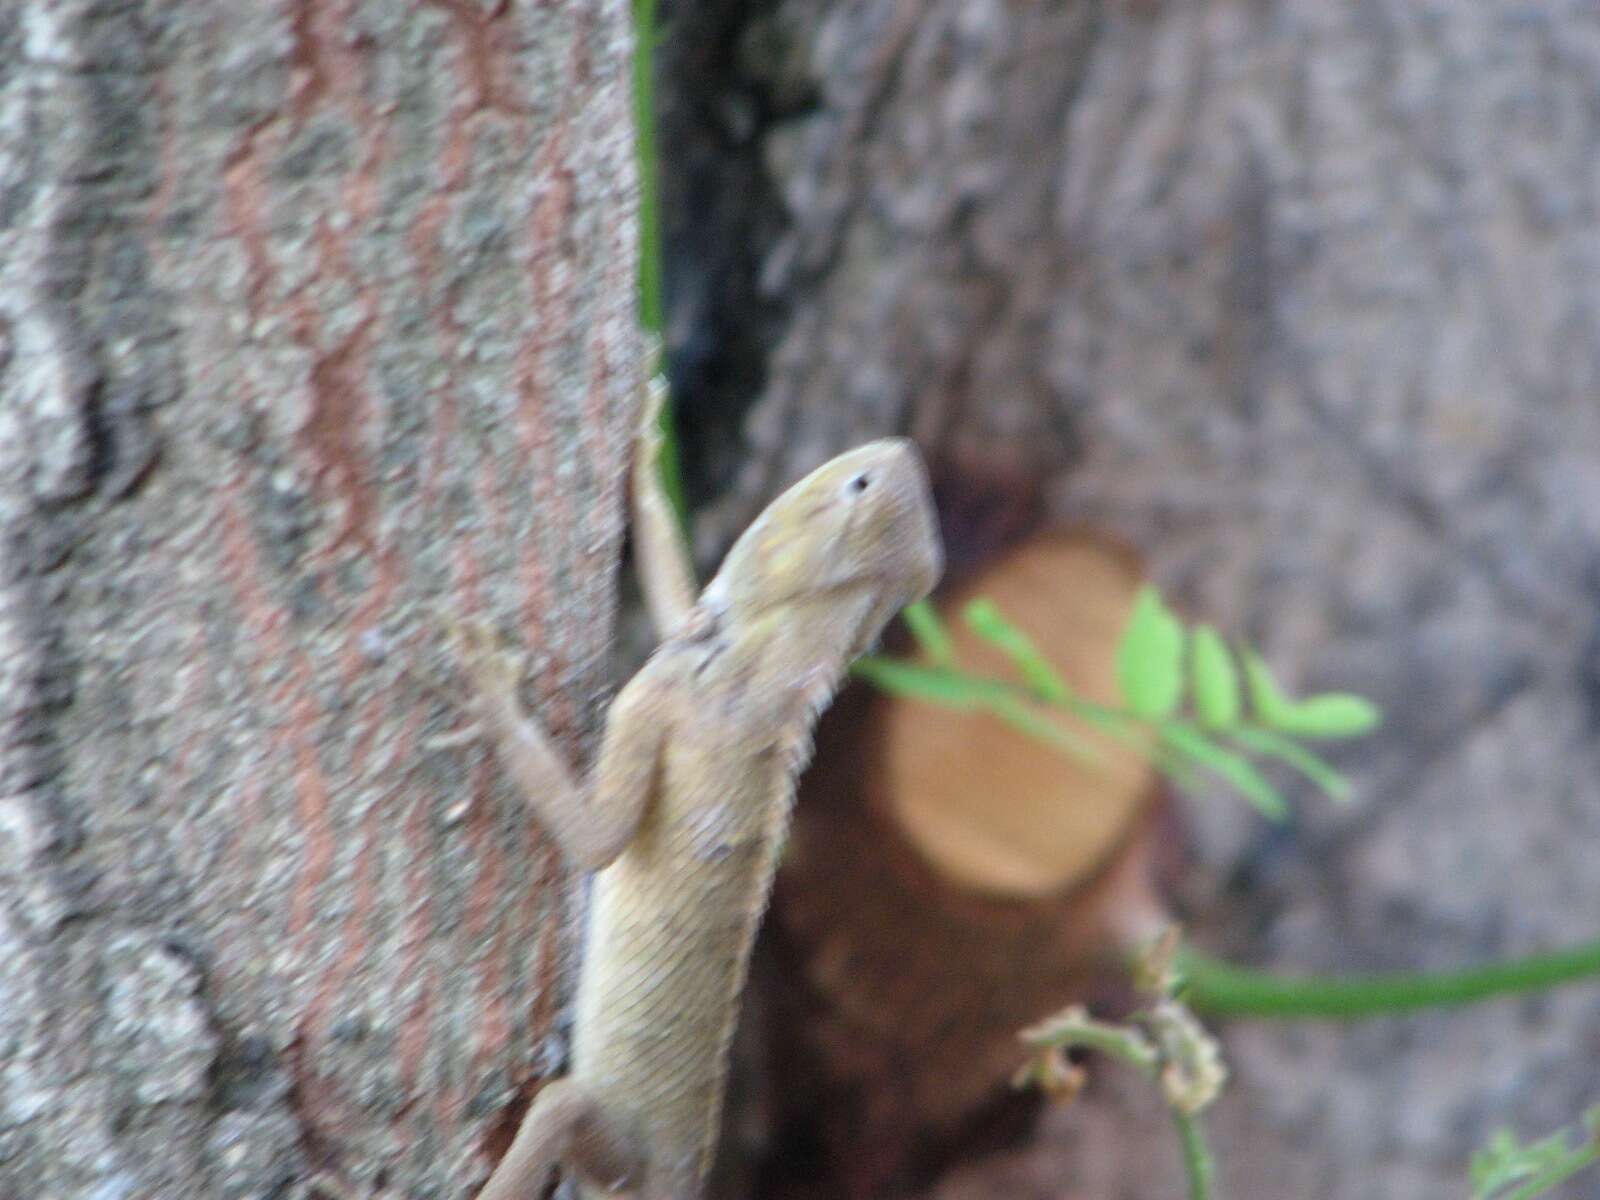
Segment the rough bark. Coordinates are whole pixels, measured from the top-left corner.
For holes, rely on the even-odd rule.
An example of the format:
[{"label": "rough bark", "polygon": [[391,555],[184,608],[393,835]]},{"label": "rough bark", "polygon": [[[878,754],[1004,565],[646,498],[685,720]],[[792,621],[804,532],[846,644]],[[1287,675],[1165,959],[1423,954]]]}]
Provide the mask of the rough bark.
[{"label": "rough bark", "polygon": [[[770,484],[863,435],[910,430],[930,449],[1003,458],[1050,472],[1053,511],[1127,536],[1181,603],[1256,642],[1294,685],[1356,687],[1388,707],[1383,735],[1336,755],[1359,783],[1359,800],[1344,810],[1302,795],[1296,828],[1275,833],[1225,797],[1192,796],[1198,933],[1243,958],[1291,969],[1441,967],[1592,936],[1600,880],[1591,863],[1600,805],[1594,605],[1600,570],[1600,187],[1600,22],[1592,6],[1555,0],[1448,3],[1207,0],[1181,4],[1079,0],[799,0],[793,3],[677,6],[667,143],[691,170],[675,223],[682,245],[723,250],[673,258],[690,415],[718,431],[697,463],[705,490],[721,489],[712,540],[736,528]],[[1238,1025],[1228,1033],[1236,1080],[1214,1123],[1225,1195],[1459,1196],[1468,1152],[1500,1124],[1553,1129],[1592,1102],[1600,1003],[1591,987],[1467,1012],[1374,1023],[1352,1031]],[[1061,1114],[1035,1149],[952,1180],[943,1195],[1175,1195],[1177,1160],[1155,1101],[1112,1087],[1104,1103]],[[764,378],[747,406],[726,386]]]},{"label": "rough bark", "polygon": [[313,1171],[330,1172],[350,1195],[465,1196],[529,1081],[559,1065],[566,876],[482,755],[425,747],[453,718],[406,670],[434,665],[433,607],[489,613],[536,650],[533,699],[576,757],[588,746],[604,697],[621,513],[619,484],[638,377],[634,306],[635,207],[625,4],[241,0],[25,0],[0,7],[0,1197],[301,1197]]}]

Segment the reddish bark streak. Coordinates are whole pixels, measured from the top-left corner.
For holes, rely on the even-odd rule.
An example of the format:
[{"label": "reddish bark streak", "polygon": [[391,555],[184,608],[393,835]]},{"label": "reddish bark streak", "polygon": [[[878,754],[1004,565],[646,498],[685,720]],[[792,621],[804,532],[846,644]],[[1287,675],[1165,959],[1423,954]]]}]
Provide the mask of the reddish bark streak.
[{"label": "reddish bark streak", "polygon": [[453,557],[455,572],[453,593],[460,598],[462,610],[467,613],[481,612],[483,607],[481,580],[481,569],[476,556],[465,538],[457,540]]},{"label": "reddish bark streak", "polygon": [[242,512],[241,493],[245,485],[243,480],[236,478],[223,485],[220,506],[221,550],[225,575],[234,598],[234,610],[240,618],[239,624],[251,631],[249,642],[259,650],[251,662],[252,686],[260,690],[259,663],[265,659],[283,661],[289,652],[281,633],[285,618],[282,607],[270,598],[264,586],[259,561],[254,548],[254,539]]},{"label": "reddish bark streak", "polygon": [[[614,448],[606,409],[612,374],[611,364],[604,339],[598,332],[591,340],[589,381],[585,393],[585,425],[591,429],[605,431],[598,455],[591,455],[589,465],[595,467],[597,458],[602,462],[613,461]],[[585,573],[599,569],[598,561],[607,550],[600,526],[604,515],[599,506],[594,506],[585,516],[585,534],[579,549],[580,559]]]},{"label": "reddish bark streak", "polygon": [[445,381],[436,394],[438,408],[432,436],[429,440],[421,471],[421,505],[425,512],[436,507],[447,454],[455,434],[459,400],[455,384],[460,332],[452,312],[453,297],[449,289],[439,289],[439,233],[449,214],[450,199],[448,185],[422,204],[408,234],[408,242],[417,266],[418,285],[427,294],[445,293],[429,308],[440,333],[440,358],[445,366]]},{"label": "reddish bark streak", "polygon": [[474,490],[480,501],[479,513],[487,519],[487,534],[496,539],[511,538],[509,506],[511,493],[510,486],[504,477],[508,473],[499,459],[488,459],[473,477]]},{"label": "reddish bark streak", "polygon": [[571,83],[576,87],[586,87],[592,83],[593,65],[590,45],[596,17],[592,8],[578,10],[573,42]]},{"label": "reddish bark streak", "polygon": [[[360,601],[345,628],[341,653],[342,681],[347,686],[354,684],[362,673],[369,669],[368,658],[361,641],[381,621],[404,582],[403,564],[392,548],[386,546],[378,549],[376,562],[377,574],[373,585]],[[374,717],[363,730],[361,738],[353,752],[352,768],[358,772],[364,763],[372,735],[376,733],[387,706],[367,710]],[[386,699],[385,694],[374,693],[373,700],[376,704]]]},{"label": "reddish bark streak", "polygon": [[[388,142],[388,122],[379,119],[367,97],[370,56],[355,49],[347,33],[351,6],[339,9],[309,0],[291,0],[292,123],[298,128],[332,97],[347,110],[353,127],[364,132],[368,147],[359,165],[344,182],[340,206],[346,219],[337,231],[326,217],[316,227],[318,267],[313,279],[288,299],[286,313],[297,339],[314,353],[310,382],[311,413],[303,432],[319,484],[330,484],[344,505],[344,520],[327,553],[349,542],[373,551],[372,518],[377,506],[370,467],[358,441],[358,431],[370,426],[371,403],[365,388],[379,305],[376,286],[361,278],[351,259],[350,240],[375,217]],[[259,143],[265,123],[247,132],[223,173],[231,230],[243,245],[250,267],[249,304],[253,316],[262,316],[272,271],[264,215],[272,207],[266,165],[269,155]],[[318,302],[323,282],[337,277],[349,281],[364,314],[355,329],[330,351],[317,348],[329,317]],[[284,134],[275,130],[271,150],[278,150]]]},{"label": "reddish bark streak", "polygon": [[472,1058],[475,1067],[481,1067],[497,1058],[510,1039],[510,1025],[503,988],[506,970],[506,936],[496,936],[492,920],[497,900],[502,894],[506,860],[494,835],[495,816],[491,808],[488,765],[486,759],[474,773],[470,833],[478,874],[464,919],[468,944],[475,945],[488,941],[477,977],[480,1015]]},{"label": "reddish bark streak", "polygon": [[433,5],[449,15],[459,34],[462,46],[462,76],[471,99],[471,111],[491,110],[506,113],[518,112],[518,106],[510,99],[515,90],[501,80],[512,73],[513,53],[507,37],[507,24],[504,19],[510,7],[504,2],[484,12],[466,0],[429,0]]},{"label": "reddish bark streak", "polygon": [[298,698],[289,707],[288,738],[292,745],[299,822],[305,837],[305,850],[290,902],[289,935],[297,939],[311,932],[318,893],[329,872],[334,856],[334,836],[327,785],[316,751],[316,731],[328,718],[328,714],[314,703],[311,673],[300,659],[291,672],[292,690]]},{"label": "reddish bark streak", "polygon": [[427,803],[415,803],[405,821],[404,842],[408,867],[406,893],[411,899],[405,920],[396,978],[403,982],[420,980],[417,998],[401,1021],[397,1036],[397,1048],[402,1095],[409,1097],[415,1092],[428,1039],[432,1001],[433,967],[423,968],[424,953],[434,934],[432,892],[429,867],[435,848],[430,832],[432,814]]},{"label": "reddish bark streak", "polygon": [[[435,972],[430,965],[421,975],[417,997],[400,1024],[397,1040],[399,1087],[400,1094],[410,1099],[417,1095],[424,1052],[428,1044],[432,1011]],[[408,973],[403,978],[410,979],[418,976]]]},{"label": "reddish bark streak", "polygon": [[354,866],[352,884],[354,891],[351,908],[342,925],[342,950],[334,964],[318,979],[314,993],[304,1009],[298,1025],[300,1039],[311,1052],[303,1061],[303,1072],[299,1082],[301,1094],[316,1122],[320,1124],[331,1108],[331,1094],[324,1075],[316,1070],[317,1051],[325,1043],[328,1011],[345,988],[356,964],[366,955],[368,946],[365,923],[374,903],[374,872],[371,866],[374,841],[378,833],[376,817],[379,806],[375,804],[369,810],[361,832],[361,843]]},{"label": "reddish bark streak", "polygon": [[345,209],[350,219],[349,229],[356,230],[368,225],[378,214],[381,195],[381,171],[387,157],[390,136],[388,123],[369,118],[372,122],[368,150],[360,166],[347,182],[345,190]]},{"label": "reddish bark streak", "polygon": [[288,718],[283,728],[274,734],[275,750],[292,756],[299,822],[305,835],[307,848],[290,904],[289,933],[299,937],[308,927],[316,892],[332,859],[332,832],[328,816],[327,784],[315,752],[317,727],[328,715],[314,706],[311,674],[303,656],[293,650],[283,635],[284,611],[269,600],[261,586],[261,575],[252,540],[238,508],[238,480],[225,485],[221,510],[222,547],[227,579],[234,593],[236,610],[244,626],[255,631],[251,640],[260,650],[263,658],[288,665],[284,681],[271,697],[286,704]]},{"label": "reddish bark streak", "polygon": [[315,28],[317,0],[290,0],[289,24],[292,38],[290,87],[291,91],[291,110],[297,123],[301,123],[318,104],[326,90],[327,84],[322,65],[321,40]]},{"label": "reddish bark streak", "polygon": [[[221,995],[232,992],[227,979],[238,977],[238,967],[248,962],[251,957],[249,950],[257,941],[259,935],[256,923],[247,916],[251,913],[251,892],[260,875],[261,846],[258,839],[263,805],[263,784],[259,777],[249,776],[242,784],[238,808],[238,823],[232,845],[237,857],[230,867],[233,880],[231,911],[239,916],[240,938],[237,944],[230,938],[221,939],[218,944],[232,948],[232,953],[219,954],[219,964],[224,968],[225,978],[219,978],[216,985]],[[224,864],[224,871],[228,870],[230,864]]]},{"label": "reddish bark streak", "polygon": [[[549,612],[549,590],[544,558],[548,552],[528,538],[519,549],[519,576],[522,581],[523,605],[521,615],[521,624],[529,644],[543,647],[547,655],[547,669],[544,673],[550,680],[562,677],[564,664],[556,647],[543,636],[543,614]],[[552,689],[548,683],[541,689],[546,705],[545,714],[552,728],[559,734],[571,726],[571,708],[565,697]]]},{"label": "reddish bark streak", "polygon": [[[377,908],[377,848],[384,839],[383,829],[408,794],[403,785],[396,783],[369,807],[361,826],[361,843],[351,873],[352,904],[342,924],[341,951],[337,960],[322,977],[314,997],[306,1009],[301,1029],[314,1052],[325,1040],[328,1012],[338,997],[345,994],[360,965],[367,960],[371,951],[370,925]],[[407,717],[398,739],[407,746],[415,744],[421,717],[420,712],[413,710]],[[323,1089],[320,1085],[304,1089],[309,1094],[322,1095]]]},{"label": "reddish bark streak", "polygon": [[374,551],[373,520],[378,505],[370,463],[359,441],[359,433],[368,428],[371,404],[364,385],[375,322],[374,302],[367,305],[368,313],[336,348],[315,358],[309,375],[311,412],[302,429],[303,442],[315,463],[315,477],[341,499],[344,509],[341,528],[326,550],[330,554],[344,544],[355,544],[369,553]]},{"label": "reddish bark streak", "polygon": [[348,31],[355,5],[346,3],[339,11],[321,0],[289,0],[291,40],[291,117],[298,127],[319,109],[330,94],[350,109],[358,127],[369,128],[371,114],[364,90],[367,82],[366,55],[357,52]]},{"label": "reddish bark streak", "polygon": [[[529,234],[529,275],[533,311],[543,317],[532,333],[525,337],[517,353],[518,435],[534,477],[534,501],[539,512],[548,514],[546,524],[571,529],[570,509],[555,482],[555,459],[545,400],[548,359],[553,345],[545,327],[557,323],[571,289],[554,281],[555,270],[564,265],[560,247],[562,235],[570,227],[575,193],[572,174],[563,161],[567,121],[565,113],[558,120],[540,155],[542,167],[535,172],[539,194],[531,215]],[[543,555],[532,545],[522,547],[521,575],[524,581],[523,628],[531,644],[549,645],[543,629],[543,614],[549,611],[548,579]],[[553,706],[547,711],[552,728],[570,730],[574,714],[564,696],[546,696]],[[560,678],[562,665],[552,651],[551,678]]]},{"label": "reddish bark streak", "polygon": [[[239,242],[245,255],[248,268],[246,299],[249,315],[259,318],[264,311],[266,291],[271,275],[271,261],[266,238],[264,214],[268,204],[266,177],[266,152],[260,144],[273,128],[267,123],[259,123],[246,131],[229,157],[223,170],[224,208],[228,230]],[[272,133],[272,149],[277,150],[278,136]]]},{"label": "reddish bark streak", "polygon": [[466,187],[473,158],[472,122],[470,118],[474,110],[462,99],[452,105],[446,121],[446,130],[439,155],[440,181],[437,189],[441,198],[460,192]]}]

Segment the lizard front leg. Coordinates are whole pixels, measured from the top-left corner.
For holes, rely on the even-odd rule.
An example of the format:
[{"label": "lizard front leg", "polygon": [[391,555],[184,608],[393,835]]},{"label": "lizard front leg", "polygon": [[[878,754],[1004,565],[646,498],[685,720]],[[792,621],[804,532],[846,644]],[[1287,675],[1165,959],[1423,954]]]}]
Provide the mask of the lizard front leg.
[{"label": "lizard front leg", "polygon": [[587,788],[576,783],[541,723],[523,713],[517,689],[523,668],[521,657],[503,648],[488,628],[477,622],[454,622],[451,629],[458,659],[471,687],[470,706],[501,763],[545,831],[553,837],[566,856],[580,869],[592,871],[606,866],[618,856],[636,832],[652,792],[667,723],[657,689],[641,674],[616,697],[609,711],[600,755]]},{"label": "lizard front leg", "polygon": [[[592,870],[608,864],[629,840],[641,814],[640,777],[652,767],[659,742],[646,746],[645,726],[626,717],[620,707],[628,688],[613,706],[594,788],[596,804],[587,804],[541,724],[523,716],[517,691],[523,668],[521,658],[497,646],[493,635],[478,622],[446,621],[472,688],[470,705],[482,725],[434,740],[439,747],[461,744],[487,733],[505,766],[547,830],[579,866]],[[660,418],[667,395],[664,380],[653,375],[644,386],[631,466],[632,525],[639,580],[657,637],[665,637],[684,623],[696,600],[695,573],[682,528],[663,487],[659,463],[663,440]],[[653,362],[661,356],[657,345],[646,358]],[[467,810],[464,804],[451,814],[457,820]],[[650,702],[641,698],[633,703],[648,707]]]},{"label": "lizard front leg", "polygon": [[682,528],[662,484],[659,460],[663,442],[661,415],[667,395],[665,382],[658,376],[646,381],[631,470],[633,536],[639,581],[657,636],[663,639],[680,627],[695,602],[697,589],[692,562]]}]

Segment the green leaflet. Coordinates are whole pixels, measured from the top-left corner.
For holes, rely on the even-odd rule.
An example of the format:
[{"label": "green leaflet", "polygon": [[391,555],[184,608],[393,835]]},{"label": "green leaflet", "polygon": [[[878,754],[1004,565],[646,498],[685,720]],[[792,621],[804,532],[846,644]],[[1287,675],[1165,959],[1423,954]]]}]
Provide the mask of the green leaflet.
[{"label": "green leaflet", "polygon": [[1253,650],[1246,648],[1243,654],[1243,664],[1252,707],[1257,718],[1264,724],[1273,728],[1283,728],[1283,722],[1289,719],[1289,714],[1293,707],[1292,701],[1284,694],[1263,659]]},{"label": "green leaflet", "polygon": [[1358,736],[1375,728],[1381,719],[1381,710],[1363,697],[1346,693],[1326,693],[1295,701],[1284,694],[1264,662],[1256,652],[1246,651],[1244,658],[1245,671],[1253,708],[1263,725],[1281,732],[1303,737],[1336,739]]},{"label": "green leaflet", "polygon": [[1185,635],[1183,625],[1165,606],[1156,588],[1147,584],[1137,595],[1130,620],[1118,648],[1116,662],[1118,685],[1125,703],[1134,715],[1151,721],[1170,717],[1177,709],[1183,690],[1182,660]]},{"label": "green leaflet", "polygon": [[1474,1200],[1532,1200],[1586,1168],[1600,1161],[1600,1106],[1586,1112],[1583,1123],[1587,1137],[1574,1142],[1566,1131],[1528,1144],[1521,1144],[1510,1130],[1502,1129],[1496,1132],[1486,1146],[1473,1156],[1469,1171]]},{"label": "green leaflet", "polygon": [[1326,693],[1313,696],[1293,704],[1289,722],[1279,728],[1302,737],[1333,739],[1353,737],[1369,732],[1380,723],[1381,711],[1363,697],[1346,693]]},{"label": "green leaflet", "polygon": [[922,600],[909,606],[899,614],[921,651],[933,664],[949,668],[954,662],[954,648],[948,633],[936,610],[928,600]]},{"label": "green leaflet", "polygon": [[1241,698],[1238,674],[1231,655],[1223,639],[1211,625],[1199,625],[1193,632],[1191,647],[1193,701],[1196,714],[1202,725],[1213,730],[1230,730],[1238,723],[1241,710]]},{"label": "green leaflet", "polygon": [[964,617],[969,627],[978,635],[1005,653],[1031,688],[1043,699],[1052,703],[1060,703],[1070,694],[1068,687],[1050,663],[1045,660],[1027,634],[1001,616],[996,606],[989,599],[979,598],[968,604],[964,611]]}]

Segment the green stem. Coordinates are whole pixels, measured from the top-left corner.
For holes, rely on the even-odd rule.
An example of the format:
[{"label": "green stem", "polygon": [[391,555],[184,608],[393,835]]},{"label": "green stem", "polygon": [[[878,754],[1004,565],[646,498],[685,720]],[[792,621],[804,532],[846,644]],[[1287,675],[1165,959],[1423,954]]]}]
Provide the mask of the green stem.
[{"label": "green stem", "polygon": [[1600,1144],[1592,1143],[1573,1152],[1566,1158],[1550,1167],[1517,1189],[1505,1195],[1504,1200],[1534,1200],[1600,1160]]},{"label": "green stem", "polygon": [[1203,1133],[1199,1116],[1185,1113],[1174,1107],[1171,1112],[1180,1139],[1189,1188],[1189,1200],[1211,1200],[1213,1193],[1214,1161]]},{"label": "green stem", "polygon": [[[660,170],[653,96],[653,58],[657,39],[655,0],[633,0],[634,55],[632,65],[632,82],[637,165],[640,190],[638,284],[640,323],[648,334],[664,335],[664,284],[659,189]],[[665,492],[683,528],[688,529],[688,505],[683,483],[672,401],[670,397],[659,415],[662,438],[657,464]],[[653,374],[665,371],[665,361],[646,363],[646,370]]]},{"label": "green stem", "polygon": [[1567,949],[1456,972],[1335,977],[1287,977],[1229,965],[1187,948],[1180,953],[1180,965],[1187,981],[1184,999],[1195,1011],[1212,1015],[1347,1020],[1432,1007],[1459,1005],[1522,992],[1540,990],[1600,974],[1600,940]]}]

